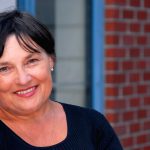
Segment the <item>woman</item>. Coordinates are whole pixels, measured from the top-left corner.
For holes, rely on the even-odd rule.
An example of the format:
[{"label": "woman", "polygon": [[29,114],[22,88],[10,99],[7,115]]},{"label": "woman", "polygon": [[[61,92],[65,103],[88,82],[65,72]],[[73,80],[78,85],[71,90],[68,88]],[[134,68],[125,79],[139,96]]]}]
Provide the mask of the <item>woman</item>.
[{"label": "woman", "polygon": [[51,35],[48,31],[45,26],[40,23],[34,18],[28,14],[13,10],[14,11],[0,13],[0,150],[38,150],[42,149],[47,150],[123,150],[116,135],[111,127],[104,117],[99,113],[93,110],[56,102],[49,99],[52,88],[52,83],[51,72],[54,66],[55,58],[54,41]]}]

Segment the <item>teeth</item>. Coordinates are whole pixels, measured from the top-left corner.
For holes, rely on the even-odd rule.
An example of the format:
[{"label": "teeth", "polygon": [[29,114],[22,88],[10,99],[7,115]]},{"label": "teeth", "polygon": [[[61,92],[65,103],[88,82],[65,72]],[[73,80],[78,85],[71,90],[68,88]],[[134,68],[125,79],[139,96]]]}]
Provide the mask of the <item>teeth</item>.
[{"label": "teeth", "polygon": [[24,91],[21,91],[15,92],[20,95],[23,94],[21,95],[29,93],[34,90],[34,86],[33,88],[28,89]]}]

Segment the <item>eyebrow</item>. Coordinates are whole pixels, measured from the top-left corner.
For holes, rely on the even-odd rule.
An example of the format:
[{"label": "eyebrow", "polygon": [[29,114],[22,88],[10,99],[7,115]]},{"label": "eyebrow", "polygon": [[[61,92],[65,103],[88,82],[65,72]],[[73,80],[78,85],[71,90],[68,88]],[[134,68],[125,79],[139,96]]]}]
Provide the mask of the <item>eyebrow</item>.
[{"label": "eyebrow", "polygon": [[1,64],[0,62],[0,66],[5,66],[9,64],[9,62],[2,62]]},{"label": "eyebrow", "polygon": [[28,59],[32,57],[35,53],[31,53],[24,58],[27,59]]},{"label": "eyebrow", "polygon": [[[27,55],[27,57],[26,55],[24,59],[27,60],[25,59],[29,59],[33,57],[33,55],[37,54],[41,54],[39,53],[31,53]],[[5,66],[11,63],[7,61],[5,62],[0,62],[0,66]]]}]

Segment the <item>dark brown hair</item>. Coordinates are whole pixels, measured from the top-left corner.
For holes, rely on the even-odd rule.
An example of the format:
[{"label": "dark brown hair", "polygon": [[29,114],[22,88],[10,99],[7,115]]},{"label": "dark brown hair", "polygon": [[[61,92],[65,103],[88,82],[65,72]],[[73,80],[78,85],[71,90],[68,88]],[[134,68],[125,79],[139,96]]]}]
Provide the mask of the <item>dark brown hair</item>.
[{"label": "dark brown hair", "polygon": [[47,54],[55,57],[54,39],[53,38],[51,34],[48,30],[46,26],[41,23],[35,18],[29,14],[25,12],[21,12],[17,10],[12,10],[12,11],[0,13],[0,58],[3,54],[3,52],[5,45],[5,43],[8,37],[13,34],[16,36],[17,40],[22,47],[26,50],[30,52],[40,52],[35,48],[38,46],[44,50]]}]

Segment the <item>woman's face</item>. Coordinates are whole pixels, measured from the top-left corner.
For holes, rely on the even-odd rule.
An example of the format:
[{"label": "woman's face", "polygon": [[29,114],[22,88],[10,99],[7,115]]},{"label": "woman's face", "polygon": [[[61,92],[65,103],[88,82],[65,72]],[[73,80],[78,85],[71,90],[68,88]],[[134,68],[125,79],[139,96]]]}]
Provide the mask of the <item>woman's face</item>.
[{"label": "woman's face", "polygon": [[51,57],[47,55],[44,51],[40,50],[39,49],[40,53],[31,53],[26,51],[21,47],[16,39],[15,35],[12,35],[7,38],[2,57],[0,57],[0,109],[6,112],[17,115],[22,115],[29,114],[35,112],[39,110],[47,104],[52,87],[52,81],[51,77],[50,70],[53,66],[53,61]]}]

